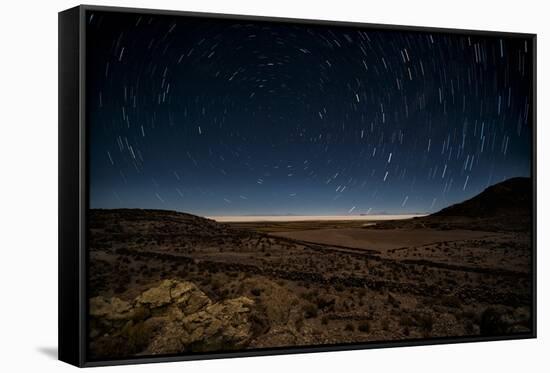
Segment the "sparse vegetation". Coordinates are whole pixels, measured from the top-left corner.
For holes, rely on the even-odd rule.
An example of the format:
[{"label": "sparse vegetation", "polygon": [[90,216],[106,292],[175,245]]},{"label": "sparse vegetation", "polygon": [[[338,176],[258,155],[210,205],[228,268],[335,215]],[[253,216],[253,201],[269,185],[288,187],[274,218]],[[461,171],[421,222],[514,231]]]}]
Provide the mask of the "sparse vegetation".
[{"label": "sparse vegetation", "polygon": [[363,321],[365,322],[361,322],[358,327],[358,330],[364,333],[366,333],[370,332],[371,328],[370,323],[367,321]]},{"label": "sparse vegetation", "polygon": [[345,326],[344,330],[347,331],[351,332],[355,330],[355,328],[353,324],[351,323],[347,323]]},{"label": "sparse vegetation", "polygon": [[444,306],[452,308],[460,308],[462,304],[462,302],[458,297],[454,296],[443,296],[441,299],[441,304]]},{"label": "sparse vegetation", "polygon": [[[215,303],[230,299],[250,299],[251,332],[261,346],[324,343],[341,337],[346,341],[364,341],[469,335],[497,335],[529,329],[528,288],[529,242],[525,234],[517,233],[513,238],[505,233],[468,231],[455,238],[453,230],[443,231],[435,224],[430,231],[439,241],[413,246],[399,241],[407,228],[394,229],[389,222],[371,229],[354,222],[287,222],[275,224],[220,224],[186,214],[141,210],[92,211],[90,222],[94,232],[90,236],[90,295],[115,296],[124,300],[131,299],[166,278],[193,282]],[[121,323],[116,333],[92,333],[91,348],[95,356],[125,356],[143,353],[162,329],[162,323],[152,325],[148,321],[160,312],[144,308],[135,310],[129,323]],[[352,245],[311,244],[291,237],[291,233],[326,229],[347,228],[359,236],[364,229],[393,247],[385,252],[361,248],[357,238]],[[419,233],[407,233],[406,240],[418,240]],[[193,346],[193,348],[212,348],[226,345],[221,341],[217,346]],[[418,229],[427,229],[428,224],[418,221]],[[267,231],[278,232],[276,236],[266,236]],[[93,322],[92,328],[101,328]],[[236,348],[233,343],[226,348]]]},{"label": "sparse vegetation", "polygon": [[316,318],[318,315],[318,311],[317,306],[311,303],[308,303],[303,307],[304,317],[308,319],[311,318]]}]

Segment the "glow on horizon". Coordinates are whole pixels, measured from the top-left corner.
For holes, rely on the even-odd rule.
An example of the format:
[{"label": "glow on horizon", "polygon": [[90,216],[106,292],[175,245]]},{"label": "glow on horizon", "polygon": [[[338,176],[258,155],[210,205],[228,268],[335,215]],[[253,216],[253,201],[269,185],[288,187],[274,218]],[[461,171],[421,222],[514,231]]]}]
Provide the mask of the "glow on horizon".
[{"label": "glow on horizon", "polygon": [[206,218],[214,220],[218,222],[287,222],[310,221],[371,221],[394,220],[401,220],[425,216],[424,214],[390,214],[386,215],[307,215],[301,216],[297,215],[285,216],[286,215],[247,216],[206,216]]}]

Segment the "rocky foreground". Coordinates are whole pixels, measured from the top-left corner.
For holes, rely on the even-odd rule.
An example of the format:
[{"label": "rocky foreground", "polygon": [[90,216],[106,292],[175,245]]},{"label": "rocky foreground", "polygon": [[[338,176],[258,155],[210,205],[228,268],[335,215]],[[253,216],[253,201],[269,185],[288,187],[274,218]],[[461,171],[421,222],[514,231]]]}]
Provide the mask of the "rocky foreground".
[{"label": "rocky foreground", "polygon": [[246,297],[241,297],[218,302],[214,302],[191,282],[173,280],[164,280],[158,286],[150,288],[131,301],[126,301],[119,298],[98,296],[90,299],[91,337],[95,340],[91,348],[106,355],[126,356],[138,352],[146,355],[209,351],[228,349],[237,349],[246,346],[254,334],[251,318],[251,310],[254,306],[254,301]]}]

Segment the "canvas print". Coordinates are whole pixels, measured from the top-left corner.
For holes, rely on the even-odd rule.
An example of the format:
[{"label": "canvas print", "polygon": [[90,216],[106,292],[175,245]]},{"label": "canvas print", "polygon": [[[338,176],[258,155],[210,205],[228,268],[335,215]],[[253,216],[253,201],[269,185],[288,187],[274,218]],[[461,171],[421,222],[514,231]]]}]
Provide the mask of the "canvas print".
[{"label": "canvas print", "polygon": [[346,26],[115,12],[87,11],[86,16],[86,111],[88,155],[87,269],[87,350],[92,360],[284,348],[524,334],[532,333],[532,249],[533,53],[531,40],[520,36],[397,30]]}]

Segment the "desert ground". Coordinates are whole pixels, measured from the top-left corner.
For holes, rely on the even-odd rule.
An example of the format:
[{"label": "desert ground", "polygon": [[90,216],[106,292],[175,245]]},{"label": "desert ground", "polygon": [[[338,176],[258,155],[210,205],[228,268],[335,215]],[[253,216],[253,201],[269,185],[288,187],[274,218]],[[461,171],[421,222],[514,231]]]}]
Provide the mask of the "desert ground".
[{"label": "desert ground", "polygon": [[[109,210],[93,209],[89,215],[89,349],[91,357],[101,359],[146,355],[194,353],[243,349],[335,344],[445,337],[523,334],[531,331],[531,259],[530,204],[519,198],[517,203],[527,205],[509,212],[499,209],[484,215],[466,213],[463,204],[454,209],[429,216],[400,220],[366,222],[359,220],[260,221],[222,222],[173,211],[128,209]],[[505,200],[508,192],[499,189],[468,205],[492,211],[493,195]]]}]

